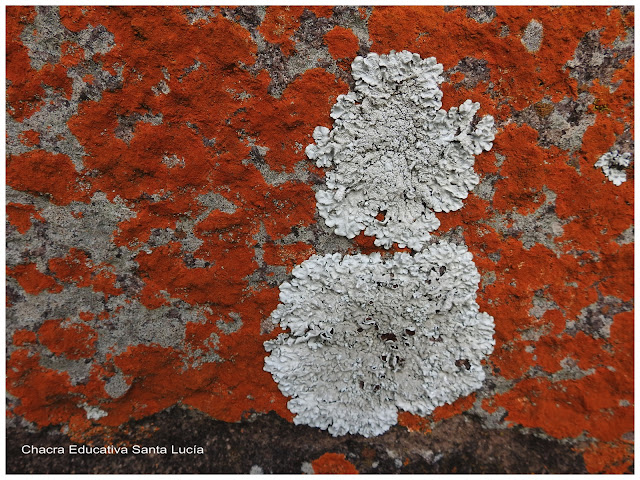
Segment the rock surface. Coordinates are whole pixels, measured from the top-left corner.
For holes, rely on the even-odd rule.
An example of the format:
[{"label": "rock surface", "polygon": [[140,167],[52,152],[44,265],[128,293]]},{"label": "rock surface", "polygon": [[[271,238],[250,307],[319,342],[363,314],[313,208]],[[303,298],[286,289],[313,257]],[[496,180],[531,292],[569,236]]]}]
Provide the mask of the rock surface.
[{"label": "rock surface", "polygon": [[[633,471],[633,249],[634,161],[623,166],[626,180],[615,186],[595,164],[607,151],[633,155],[633,7],[147,7],[11,7],[7,7],[6,234],[7,472],[115,472],[299,473],[344,472],[487,472],[612,473]],[[350,239],[335,235],[316,212],[315,193],[324,188],[325,173],[304,155],[316,126],[332,127],[331,110],[338,96],[355,88],[350,66],[356,56],[395,50],[436,58],[443,66],[443,110],[472,100],[496,120],[494,148],[477,156],[474,168],[480,180],[458,211],[436,214],[441,226],[431,237],[468,246],[481,277],[476,303],[495,320],[495,349],[485,363],[483,388],[424,417],[401,411],[398,425],[379,437],[346,436],[334,438],[320,430],[292,423],[287,401],[264,368],[264,343],[283,332],[268,320],[278,304],[279,285],[291,279],[292,269],[314,254],[392,254],[362,234]],[[71,445],[201,445],[204,455],[24,455],[21,445]]]}]

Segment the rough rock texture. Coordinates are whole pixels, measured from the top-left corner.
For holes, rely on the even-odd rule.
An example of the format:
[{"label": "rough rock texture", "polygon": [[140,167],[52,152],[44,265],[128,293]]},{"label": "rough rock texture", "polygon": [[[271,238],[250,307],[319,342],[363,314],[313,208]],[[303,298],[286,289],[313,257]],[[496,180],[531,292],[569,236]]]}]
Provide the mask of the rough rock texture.
[{"label": "rough rock texture", "polygon": [[[6,36],[7,325],[6,330],[8,471],[175,472],[321,472],[326,470],[372,472],[629,472],[633,470],[633,246],[634,161],[623,167],[627,180],[616,187],[595,164],[605,153],[633,154],[633,102],[634,12],[632,7],[198,7],[19,7],[7,7]],[[459,211],[435,214],[441,225],[432,238],[469,246],[481,278],[477,304],[495,319],[495,348],[483,366],[486,378],[481,389],[424,417],[401,411],[398,425],[380,437],[332,437],[326,432],[293,423],[286,399],[264,367],[263,343],[284,333],[268,319],[278,304],[278,285],[291,279],[292,268],[312,255],[397,252],[397,244],[386,252],[362,234],[350,239],[335,234],[316,213],[315,192],[325,188],[325,174],[304,155],[316,126],[332,127],[330,112],[337,98],[356,86],[349,67],[357,55],[388,54],[394,49],[434,58],[443,65],[442,101],[445,111],[470,99],[496,120],[493,150],[477,155],[474,169],[480,180]],[[152,457],[24,455],[20,445],[69,444],[130,444],[207,445],[207,455]],[[279,455],[280,444],[296,454]]]}]

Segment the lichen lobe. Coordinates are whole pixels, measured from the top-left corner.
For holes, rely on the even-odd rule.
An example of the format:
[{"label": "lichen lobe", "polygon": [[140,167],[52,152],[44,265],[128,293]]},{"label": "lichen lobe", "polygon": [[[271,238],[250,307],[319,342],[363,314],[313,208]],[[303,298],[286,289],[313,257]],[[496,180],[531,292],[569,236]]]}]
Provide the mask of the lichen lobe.
[{"label": "lichen lobe", "polygon": [[339,96],[331,112],[334,123],[332,130],[322,126],[316,127],[313,135],[315,142],[307,147],[306,154],[320,167],[329,167],[326,177],[326,188],[316,193],[318,212],[337,234],[352,238],[364,230],[365,235],[376,236],[375,245],[390,248],[393,243],[419,251],[440,223],[434,212],[454,212],[462,207],[462,201],[480,180],[473,168],[476,155],[491,149],[494,136],[494,121],[492,116],[481,117],[474,126],[474,117],[481,104],[468,101],[447,111],[441,109],[442,92],[438,87],[442,80],[443,67],[433,58],[421,59],[419,55],[404,51],[387,55],[370,54],[366,57],[356,57],[352,65],[352,74],[356,84],[354,91]]},{"label": "lichen lobe", "polygon": [[296,416],[294,422],[328,430],[332,435],[359,434],[369,437],[379,435],[396,423],[398,409],[425,416],[439,406],[469,394],[480,387],[484,378],[481,360],[493,350],[493,317],[480,311],[475,298],[480,277],[466,247],[443,242],[429,246],[418,254],[397,253],[387,261],[378,254],[343,256],[337,254],[312,257],[294,269],[292,281],[281,285],[280,304],[272,314],[272,320],[289,331],[264,344],[270,354],[265,360],[265,370],[271,373],[283,394],[292,397],[287,406]]}]

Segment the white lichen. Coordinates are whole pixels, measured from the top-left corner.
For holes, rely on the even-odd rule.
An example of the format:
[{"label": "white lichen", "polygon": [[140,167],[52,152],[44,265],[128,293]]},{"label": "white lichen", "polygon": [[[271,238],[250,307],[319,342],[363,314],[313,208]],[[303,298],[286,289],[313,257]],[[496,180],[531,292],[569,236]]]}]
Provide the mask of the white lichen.
[{"label": "white lichen", "polygon": [[395,242],[419,251],[440,223],[434,212],[448,212],[460,209],[470,190],[480,181],[473,169],[476,155],[491,149],[494,136],[494,119],[490,116],[483,117],[474,124],[474,117],[480,105],[469,100],[447,111],[441,109],[442,92],[439,88],[443,67],[433,58],[421,59],[419,55],[404,51],[387,55],[370,54],[366,57],[356,57],[352,65],[352,74],[356,84],[354,92],[339,96],[330,114],[334,121],[333,130],[320,126],[313,131],[314,143],[306,147],[306,155],[321,167],[332,167],[326,174],[326,188],[316,193],[317,208],[327,225],[334,228],[336,234],[352,238],[364,230],[365,235],[376,236],[375,244],[388,248]]},{"label": "white lichen", "polygon": [[631,158],[631,154],[629,153],[620,154],[617,149],[603,154],[594,165],[596,168],[601,167],[604,174],[614,185],[619,186],[627,180],[625,168],[630,165]]},{"label": "white lichen", "polygon": [[287,408],[296,415],[293,422],[325,429],[335,436],[347,434],[379,435],[396,423],[398,409],[425,416],[437,407],[469,394],[480,387],[485,376],[480,361],[493,350],[494,325],[492,316],[480,312],[475,299],[480,277],[466,247],[442,242],[428,246],[418,254],[398,253],[386,260],[379,254],[343,256],[339,254],[312,257],[293,270],[293,279],[280,286],[280,303],[271,316],[273,322],[290,331],[264,343],[266,350],[272,353],[265,360],[265,370],[271,373],[283,394],[291,397]]}]

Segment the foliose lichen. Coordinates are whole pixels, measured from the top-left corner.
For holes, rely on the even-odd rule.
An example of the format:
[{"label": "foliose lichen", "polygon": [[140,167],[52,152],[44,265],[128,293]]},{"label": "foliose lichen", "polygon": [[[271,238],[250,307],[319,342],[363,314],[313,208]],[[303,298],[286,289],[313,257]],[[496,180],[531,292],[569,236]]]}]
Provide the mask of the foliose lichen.
[{"label": "foliose lichen", "polygon": [[613,150],[602,155],[594,165],[596,168],[601,167],[604,174],[614,185],[619,186],[627,180],[625,169],[630,165],[631,157],[630,153],[619,154],[618,150]]},{"label": "foliose lichen", "polygon": [[329,227],[335,227],[336,234],[352,238],[364,230],[365,235],[376,236],[375,244],[389,249],[393,243],[419,251],[440,223],[434,212],[449,212],[462,208],[462,201],[480,180],[473,168],[476,155],[491,149],[494,136],[494,121],[492,116],[484,116],[475,123],[475,115],[481,104],[468,101],[447,111],[441,109],[443,67],[434,57],[423,59],[417,54],[404,51],[385,55],[371,53],[365,57],[356,57],[352,64],[352,74],[355,81],[355,90],[339,97],[331,112],[334,123],[332,130],[318,125],[313,134],[315,143],[306,147],[306,155],[320,167],[332,167],[326,174],[326,188],[316,193],[318,211]]},{"label": "foliose lichen", "polygon": [[335,436],[351,433],[369,437],[381,434],[396,423],[398,409],[425,416],[439,406],[469,394],[480,387],[485,376],[480,361],[493,350],[494,319],[486,313],[481,313],[475,299],[480,277],[466,247],[444,242],[429,245],[418,254],[398,253],[385,260],[380,254],[343,256],[339,254],[313,256],[294,269],[292,281],[283,283],[280,288],[280,304],[271,316],[273,321],[289,331],[264,344],[270,354],[265,360],[265,370],[271,373],[283,394],[292,397],[287,408],[296,415],[293,422],[325,429]]}]

